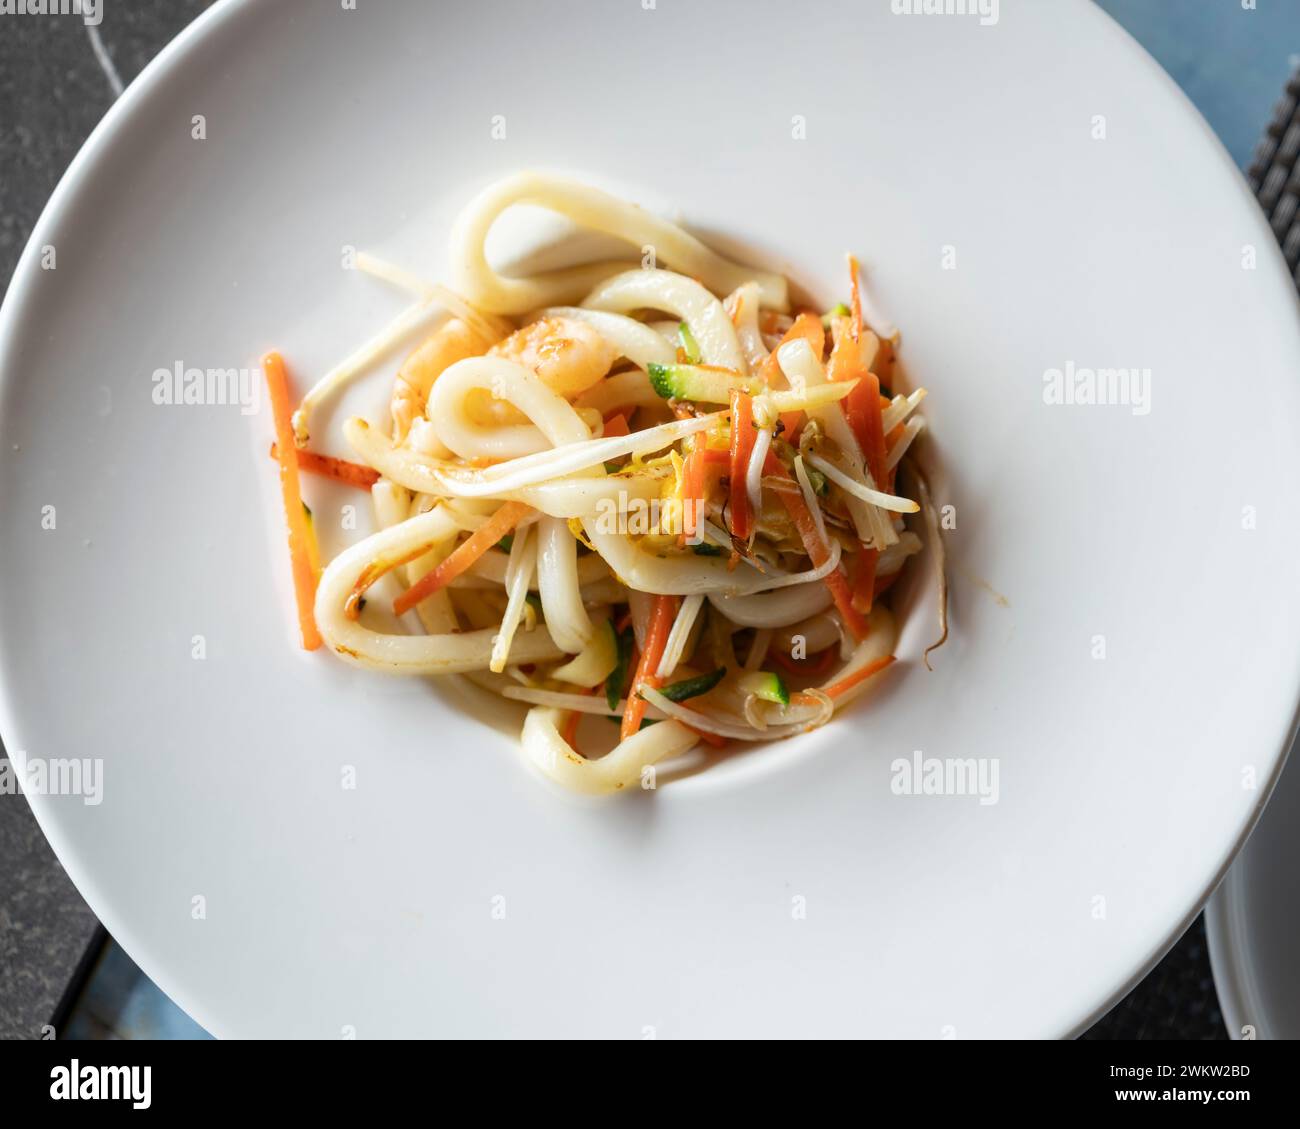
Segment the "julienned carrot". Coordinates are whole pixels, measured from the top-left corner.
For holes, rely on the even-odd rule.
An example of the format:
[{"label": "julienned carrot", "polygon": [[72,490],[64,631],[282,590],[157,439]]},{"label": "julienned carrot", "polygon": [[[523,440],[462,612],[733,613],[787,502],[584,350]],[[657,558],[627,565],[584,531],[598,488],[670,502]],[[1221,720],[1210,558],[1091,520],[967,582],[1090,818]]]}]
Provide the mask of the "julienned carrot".
[{"label": "julienned carrot", "polygon": [[[379,472],[369,467],[334,457],[319,454],[299,449],[297,455],[299,470],[317,474],[362,489],[370,489],[380,478]],[[270,452],[272,458],[278,459],[278,443],[273,443]]]},{"label": "julienned carrot", "polygon": [[[808,343],[816,359],[820,362],[825,346],[825,335],[820,318],[810,313],[801,313],[783,336],[777,347],[769,354],[762,368],[762,375],[768,387],[781,388],[789,386],[780,367],[777,354],[782,346],[792,341],[802,339]],[[781,420],[785,427],[785,437],[790,440],[799,426],[801,411],[782,413]]]},{"label": "julienned carrot", "polygon": [[[882,421],[882,404],[889,403],[880,396],[878,378],[863,365],[858,341],[850,331],[841,333],[834,345],[828,367],[830,380],[852,380],[858,381],[847,397],[841,401],[842,410],[863,455],[873,486],[880,490],[889,490],[886,447]],[[853,585],[854,606],[862,613],[869,612],[873,601],[875,568],[879,553],[864,546],[858,558]]]},{"label": "julienned carrot", "polygon": [[[800,491],[776,491],[794,523],[814,567],[820,567],[829,558],[829,548],[821,538],[812,515]],[[851,634],[859,641],[866,637],[868,630],[866,622],[854,607],[852,593],[841,569],[837,568],[826,575],[824,581]],[[776,457],[769,453],[764,469],[765,474],[789,479],[789,473]]]},{"label": "julienned carrot", "polygon": [[769,655],[775,663],[791,673],[811,676],[815,677],[826,672],[833,663],[838,653],[838,646],[831,646],[816,653],[815,659],[796,660],[777,649],[770,651]]},{"label": "julienned carrot", "polygon": [[769,387],[783,387],[787,386],[777,355],[781,347],[790,342],[801,339],[807,341],[816,358],[820,362],[825,345],[824,331],[820,318],[814,314],[806,312],[799,315],[764,362],[762,369],[762,377]]},{"label": "julienned carrot", "polygon": [[612,414],[604,419],[603,437],[608,438],[624,436],[630,434],[627,416],[621,411]]},{"label": "julienned carrot", "polygon": [[895,656],[887,655],[873,661],[846,677],[823,689],[827,696],[833,699],[837,697],[891,665],[895,660]]},{"label": "julienned carrot", "polygon": [[393,604],[394,613],[399,616],[414,607],[430,595],[440,590],[461,574],[511,530],[531,511],[531,507],[523,503],[511,501],[506,503],[438,565],[398,597]]},{"label": "julienned carrot", "polygon": [[862,362],[859,343],[853,338],[851,326],[847,331],[836,332],[827,367],[827,378],[832,381],[859,380],[865,373],[866,367]]},{"label": "julienned carrot", "polygon": [[646,702],[638,693],[643,686],[658,687],[659,681],[655,673],[663,656],[670,631],[677,614],[679,602],[677,596],[655,595],[646,632],[645,646],[627,694],[627,701],[622,720],[621,739],[625,740],[638,732],[645,712]]},{"label": "julienned carrot", "polygon": [[371,586],[393,570],[417,560],[432,548],[432,544],[423,544],[397,557],[379,558],[371,561],[359,574],[344,604],[344,612],[351,621],[359,620],[366,593]]},{"label": "julienned carrot", "polygon": [[878,598],[887,590],[891,587],[901,574],[901,568],[885,576],[876,576],[874,585],[873,598]]},{"label": "julienned carrot", "polygon": [[582,717],[582,712],[574,710],[570,712],[561,732],[561,739],[576,752],[577,748],[576,740],[578,727]]},{"label": "julienned carrot", "polygon": [[732,389],[730,400],[731,415],[730,432],[730,492],[728,512],[731,534],[742,542],[748,539],[751,526],[751,517],[747,486],[747,470],[756,439],[756,430],[753,423],[752,397],[741,389]]},{"label": "julienned carrot", "polygon": [[878,378],[872,373],[866,372],[844,400],[844,412],[863,454],[866,465],[876,489],[884,489],[887,455],[885,437],[883,431]]},{"label": "julienned carrot", "polygon": [[855,342],[860,339],[863,325],[862,318],[860,287],[860,266],[856,257],[850,255],[848,259],[851,275],[851,307],[852,315],[851,332]]},{"label": "julienned carrot", "polygon": [[682,536],[679,540],[683,541],[696,535],[700,516],[704,508],[705,478],[707,452],[702,441],[697,441],[697,447],[686,457],[682,474]]},{"label": "julienned carrot", "polygon": [[[561,733],[562,739],[577,753],[577,731],[583,716],[582,711],[570,711]],[[595,688],[583,688],[578,691],[582,695],[591,695],[595,693]]]},{"label": "julienned carrot", "polygon": [[686,727],[704,742],[715,748],[721,748],[726,746],[728,739],[717,734],[708,732],[688,725]]},{"label": "julienned carrot", "polygon": [[865,615],[871,611],[875,595],[876,572],[879,555],[877,550],[864,547],[857,556],[853,577],[853,601],[855,609]]},{"label": "julienned carrot", "polygon": [[276,434],[282,498],[287,527],[288,543],[302,645],[307,650],[316,650],[323,643],[314,619],[314,601],[318,576],[313,564],[313,536],[301,496],[299,477],[299,455],[292,429],[290,395],[284,361],[278,352],[269,352],[262,359]]},{"label": "julienned carrot", "polygon": [[837,568],[824,578],[824,582],[832,594],[833,600],[854,639],[859,642],[868,636],[868,624],[857,611],[853,604],[852,592],[842,571]]}]

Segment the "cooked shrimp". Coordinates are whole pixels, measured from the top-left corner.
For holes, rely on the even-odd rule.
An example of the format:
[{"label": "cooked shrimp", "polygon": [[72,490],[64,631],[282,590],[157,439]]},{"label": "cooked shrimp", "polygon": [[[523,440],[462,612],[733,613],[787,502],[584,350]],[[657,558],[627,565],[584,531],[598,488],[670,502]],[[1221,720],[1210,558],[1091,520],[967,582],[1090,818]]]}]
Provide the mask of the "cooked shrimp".
[{"label": "cooked shrimp", "polygon": [[460,360],[483,355],[495,341],[459,318],[452,318],[435,330],[406,358],[398,372],[390,405],[394,426],[394,438],[400,442],[406,437],[414,420],[424,415],[427,399],[434,382],[443,371]]},{"label": "cooked shrimp", "polygon": [[610,369],[616,357],[615,348],[590,325],[572,317],[552,316],[543,318],[521,329],[491,348],[490,354],[515,361],[529,368],[558,395],[571,398],[594,386]]}]

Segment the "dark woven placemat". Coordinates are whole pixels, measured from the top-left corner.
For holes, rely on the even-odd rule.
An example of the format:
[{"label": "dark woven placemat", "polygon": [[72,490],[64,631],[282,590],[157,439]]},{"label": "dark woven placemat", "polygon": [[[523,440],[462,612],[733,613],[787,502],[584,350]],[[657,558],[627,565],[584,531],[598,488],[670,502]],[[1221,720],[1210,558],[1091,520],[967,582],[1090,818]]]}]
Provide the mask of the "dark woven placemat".
[{"label": "dark woven placemat", "polygon": [[1227,1038],[1210,968],[1203,916],[1199,916],[1175,946],[1146,978],[1105,1017],[1081,1037],[1088,1039],[1119,1040],[1148,1039],[1213,1040]]},{"label": "dark woven placemat", "polygon": [[1297,160],[1300,156],[1300,65],[1297,65],[1274,111],[1273,118],[1257,146],[1247,173],[1250,184],[1267,216],[1298,286],[1300,286],[1300,164]]}]

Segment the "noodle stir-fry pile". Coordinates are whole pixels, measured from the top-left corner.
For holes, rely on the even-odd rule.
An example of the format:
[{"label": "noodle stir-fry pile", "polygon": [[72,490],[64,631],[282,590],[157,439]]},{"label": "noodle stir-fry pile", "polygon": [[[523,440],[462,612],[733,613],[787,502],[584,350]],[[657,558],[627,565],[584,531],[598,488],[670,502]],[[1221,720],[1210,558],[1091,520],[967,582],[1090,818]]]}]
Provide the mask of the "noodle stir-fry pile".
[{"label": "noodle stir-fry pile", "polygon": [[[653,784],[654,766],[697,746],[785,737],[822,726],[894,660],[895,624],[881,597],[923,543],[905,519],[928,504],[924,480],[904,457],[924,425],[916,410],[925,393],[894,394],[889,387],[897,336],[864,306],[853,260],[851,302],[826,312],[791,310],[785,279],[726,261],[680,228],[590,187],[549,176],[522,174],[487,188],[461,216],[453,232],[449,285],[431,285],[365,255],[357,265],[413,293],[413,307],[316,384],[294,411],[280,356],[265,357],[303,643],[372,670],[400,674],[458,674],[528,707],[521,743],[528,760],[549,778],[573,790],[597,794]],[[503,277],[488,264],[483,245],[497,216],[520,202],[542,206],[655,255],[658,267],[634,270],[619,262],[590,263],[531,277]],[[349,418],[343,429],[356,461],[331,458],[310,450],[312,417],[319,404],[445,311],[447,315],[401,363],[384,425]],[[298,482],[303,469],[369,489],[381,530],[346,549],[324,568]],[[400,582],[392,607],[406,633],[376,630],[361,617],[371,587],[387,576]],[[577,734],[588,714],[618,724],[619,741],[603,756]],[[920,501],[907,497],[897,484],[901,469]]]}]

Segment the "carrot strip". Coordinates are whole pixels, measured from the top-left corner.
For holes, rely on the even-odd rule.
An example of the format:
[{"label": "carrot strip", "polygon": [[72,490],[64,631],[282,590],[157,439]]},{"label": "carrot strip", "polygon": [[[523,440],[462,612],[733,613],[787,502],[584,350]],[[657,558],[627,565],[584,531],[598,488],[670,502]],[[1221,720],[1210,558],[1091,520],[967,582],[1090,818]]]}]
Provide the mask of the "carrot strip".
[{"label": "carrot strip", "polygon": [[384,576],[395,569],[417,560],[432,548],[430,544],[423,544],[399,557],[379,558],[373,560],[361,571],[345,601],[344,608],[345,615],[354,622],[359,619],[366,591]]},{"label": "carrot strip", "polygon": [[865,615],[871,611],[876,589],[875,580],[879,554],[878,550],[870,549],[864,547],[858,555],[853,577],[853,602],[856,609]]},{"label": "carrot strip", "polygon": [[625,740],[638,732],[646,709],[646,701],[638,695],[643,686],[657,688],[660,682],[655,673],[663,656],[670,631],[677,614],[679,601],[676,596],[655,595],[646,632],[645,646],[629,689],[621,727],[621,739]]},{"label": "carrot strip", "polygon": [[825,577],[824,582],[830,591],[837,608],[841,613],[850,632],[856,641],[860,641],[868,635],[868,625],[854,607],[852,592],[841,569],[836,569]]},{"label": "carrot strip", "polygon": [[[569,713],[561,733],[562,739],[576,752],[578,751],[577,742],[577,731],[583,716],[581,711],[574,710]],[[595,687],[581,689],[579,693],[589,696],[595,693]]]},{"label": "carrot strip", "polygon": [[[772,350],[764,363],[761,375],[770,388],[785,388],[789,385],[780,367],[777,355],[781,347],[790,342],[801,339],[808,343],[815,357],[820,361],[825,347],[825,336],[820,317],[810,313],[801,313],[783,336],[776,349]],[[797,430],[803,413],[799,410],[781,414],[781,421],[784,425],[787,439],[792,437]]]},{"label": "carrot strip", "polygon": [[727,745],[727,739],[718,734],[712,733],[687,725],[685,727],[706,743],[715,748],[721,748]]},{"label": "carrot strip", "polygon": [[883,429],[878,377],[867,371],[843,402],[845,415],[862,451],[867,468],[871,475],[873,485],[881,490],[886,477],[887,448]]},{"label": "carrot strip", "polygon": [[853,338],[851,326],[847,331],[841,331],[834,334],[834,341],[827,367],[828,380],[835,381],[857,380],[865,375],[865,367],[862,363],[859,343]]},{"label": "carrot strip", "polygon": [[[829,558],[829,549],[818,533],[815,521],[800,491],[777,491],[796,528],[814,567],[819,567]],[[824,577],[824,581],[851,634],[859,641],[866,637],[868,631],[866,622],[854,607],[852,593],[841,569],[837,568]],[[786,478],[790,477],[783,464],[770,452],[764,467],[765,474]]]},{"label": "carrot strip", "polygon": [[393,604],[394,614],[401,615],[435,592],[440,590],[461,574],[511,530],[531,511],[531,507],[519,502],[507,502],[438,565],[398,597]]},{"label": "carrot strip", "polygon": [[282,357],[276,352],[269,352],[262,359],[262,367],[266,378],[277,441],[281,488],[300,632],[304,650],[314,650],[321,646],[322,640],[314,619],[314,601],[318,576],[313,564],[312,532],[308,526],[299,483],[299,455],[293,433],[288,379]]},{"label": "carrot strip", "polygon": [[[300,470],[324,476],[361,489],[370,489],[380,478],[379,472],[369,467],[335,457],[323,455],[299,449],[297,453],[298,466]],[[272,443],[270,451],[271,457],[278,460],[278,443]]]},{"label": "carrot strip", "polygon": [[751,527],[751,516],[746,481],[748,465],[756,439],[756,431],[753,423],[752,398],[742,390],[733,389],[731,393],[729,517],[732,535],[742,541],[748,540]]},{"label": "carrot strip", "polygon": [[893,585],[903,572],[901,568],[886,576],[880,577],[876,577],[874,585],[874,598],[878,598]]},{"label": "carrot strip", "polygon": [[862,317],[860,286],[860,266],[856,257],[850,255],[848,259],[851,275],[851,300],[852,322],[851,332],[855,343],[860,339],[863,324]]},{"label": "carrot strip", "polygon": [[688,538],[695,537],[704,505],[706,461],[706,451],[702,444],[698,444],[686,459],[683,468],[682,505],[682,536],[679,540],[683,542]]},{"label": "carrot strip", "polygon": [[561,733],[562,740],[577,753],[577,747],[576,743],[578,726],[582,718],[582,712],[574,710],[570,712]]},{"label": "carrot strip", "polygon": [[801,313],[783,336],[777,347],[773,349],[763,364],[761,375],[769,387],[783,387],[787,385],[777,355],[781,347],[793,341],[801,339],[807,341],[817,360],[821,360],[825,345],[825,335],[820,318],[810,313]]},{"label": "carrot strip", "polygon": [[606,417],[604,422],[603,437],[608,438],[624,436],[631,433],[626,415],[620,411]]},{"label": "carrot strip", "polygon": [[815,661],[802,660],[797,661],[777,650],[769,651],[770,656],[775,663],[791,673],[805,675],[818,676],[827,672],[834,661],[839,649],[835,645],[817,652]]},{"label": "carrot strip", "polygon": [[833,699],[888,667],[895,661],[895,656],[888,655],[867,664],[861,669],[833,684],[824,688],[824,693]]}]

